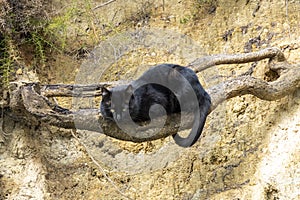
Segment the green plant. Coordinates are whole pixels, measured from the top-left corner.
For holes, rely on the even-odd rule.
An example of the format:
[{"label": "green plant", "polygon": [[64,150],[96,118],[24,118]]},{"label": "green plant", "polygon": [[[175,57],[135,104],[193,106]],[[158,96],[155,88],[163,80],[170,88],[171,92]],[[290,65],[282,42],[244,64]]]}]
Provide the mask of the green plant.
[{"label": "green plant", "polygon": [[190,21],[191,17],[190,16],[186,16],[182,18],[181,17],[180,22],[182,24],[186,24]]},{"label": "green plant", "polygon": [[50,42],[48,42],[40,35],[34,32],[33,34],[32,32],[32,37],[31,39],[33,44],[34,44],[36,56],[39,61],[41,65],[45,65],[46,60],[45,47],[45,45]]},{"label": "green plant", "polygon": [[19,57],[17,51],[16,51],[11,38],[7,36],[2,36],[4,35],[0,34],[0,78],[1,86],[4,87],[8,86],[8,85],[11,80],[12,76],[11,77],[12,74],[15,70],[16,63],[18,62]]},{"label": "green plant", "polygon": [[[46,22],[44,22],[43,32],[48,39],[48,41],[49,42],[45,41],[49,45],[57,50],[61,49],[61,50],[65,49],[66,45],[67,45],[66,40],[67,42],[68,29],[67,29],[70,24],[69,24],[72,19],[74,19],[76,15],[79,15],[81,11],[77,8],[74,6],[72,6],[66,10],[63,15],[59,15],[54,17],[50,20]],[[55,42],[51,43],[49,41],[53,41]],[[55,43],[57,45],[52,45]]]}]

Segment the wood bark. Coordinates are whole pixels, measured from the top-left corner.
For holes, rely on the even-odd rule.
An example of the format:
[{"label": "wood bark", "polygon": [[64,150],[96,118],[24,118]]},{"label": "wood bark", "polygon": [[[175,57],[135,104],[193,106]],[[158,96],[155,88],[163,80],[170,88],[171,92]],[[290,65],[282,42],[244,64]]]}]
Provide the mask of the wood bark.
[{"label": "wood bark", "polygon": [[[107,82],[91,85],[70,85],[66,84],[48,85],[41,85],[37,83],[14,83],[15,87],[10,94],[10,99],[6,110],[19,119],[38,124],[42,122],[50,125],[68,129],[80,129],[101,132],[111,137],[126,141],[139,142],[149,141],[163,138],[176,133],[178,128],[185,129],[190,126],[188,116],[183,115],[184,120],[180,121],[186,124],[180,124],[176,123],[180,120],[180,114],[175,114],[169,117],[164,127],[158,128],[154,126],[146,129],[142,126],[137,127],[133,133],[129,134],[119,128],[117,124],[104,120],[98,109],[83,109],[74,111],[63,108],[55,104],[50,102],[48,98],[57,96],[66,97],[86,97],[101,96],[101,87],[122,84],[119,82]],[[206,89],[212,100],[211,112],[221,103],[226,100],[240,95],[251,94],[261,99],[271,101],[279,99],[291,93],[300,87],[300,64],[290,64],[286,61],[282,52],[277,48],[268,48],[257,52],[243,54],[227,55],[218,55],[208,56],[197,59],[188,66],[196,72],[199,72],[216,65],[225,64],[234,64],[258,61],[268,58],[270,61],[267,67],[279,76],[274,81],[267,81],[253,77],[249,74],[245,74],[221,83],[210,88]],[[159,121],[162,119],[155,119]]]}]

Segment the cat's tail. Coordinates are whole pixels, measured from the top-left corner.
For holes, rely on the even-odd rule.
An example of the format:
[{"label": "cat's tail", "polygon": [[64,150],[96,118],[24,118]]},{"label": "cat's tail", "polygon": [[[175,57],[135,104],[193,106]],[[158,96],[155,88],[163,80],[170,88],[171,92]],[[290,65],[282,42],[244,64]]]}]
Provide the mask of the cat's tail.
[{"label": "cat's tail", "polygon": [[209,96],[206,92],[206,94],[202,101],[200,102],[199,100],[199,109],[197,109],[197,113],[194,117],[194,119],[192,129],[188,137],[184,138],[183,138],[177,133],[173,135],[173,138],[178,145],[184,147],[189,147],[193,145],[199,138],[202,132],[205,122],[211,106],[211,101]]}]

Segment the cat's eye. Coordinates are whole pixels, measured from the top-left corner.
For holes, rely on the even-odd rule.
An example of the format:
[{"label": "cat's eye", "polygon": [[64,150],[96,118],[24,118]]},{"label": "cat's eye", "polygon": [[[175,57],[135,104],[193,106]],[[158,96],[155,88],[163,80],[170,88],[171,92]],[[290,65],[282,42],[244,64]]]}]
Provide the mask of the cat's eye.
[{"label": "cat's eye", "polygon": [[128,109],[125,108],[123,108],[122,111],[124,112]]},{"label": "cat's eye", "polygon": [[114,109],[110,109],[112,110],[110,111],[114,113],[116,111]]}]

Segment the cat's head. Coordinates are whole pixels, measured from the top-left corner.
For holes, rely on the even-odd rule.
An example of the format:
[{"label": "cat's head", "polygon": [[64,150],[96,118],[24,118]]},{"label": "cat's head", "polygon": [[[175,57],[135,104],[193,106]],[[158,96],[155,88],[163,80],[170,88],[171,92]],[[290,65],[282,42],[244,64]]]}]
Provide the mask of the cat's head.
[{"label": "cat's head", "polygon": [[102,89],[101,114],[106,118],[117,121],[124,120],[126,120],[126,117],[129,117],[129,102],[132,97],[133,99],[133,89],[132,85],[121,85],[123,86],[118,86],[113,88],[110,90],[104,87]]}]

